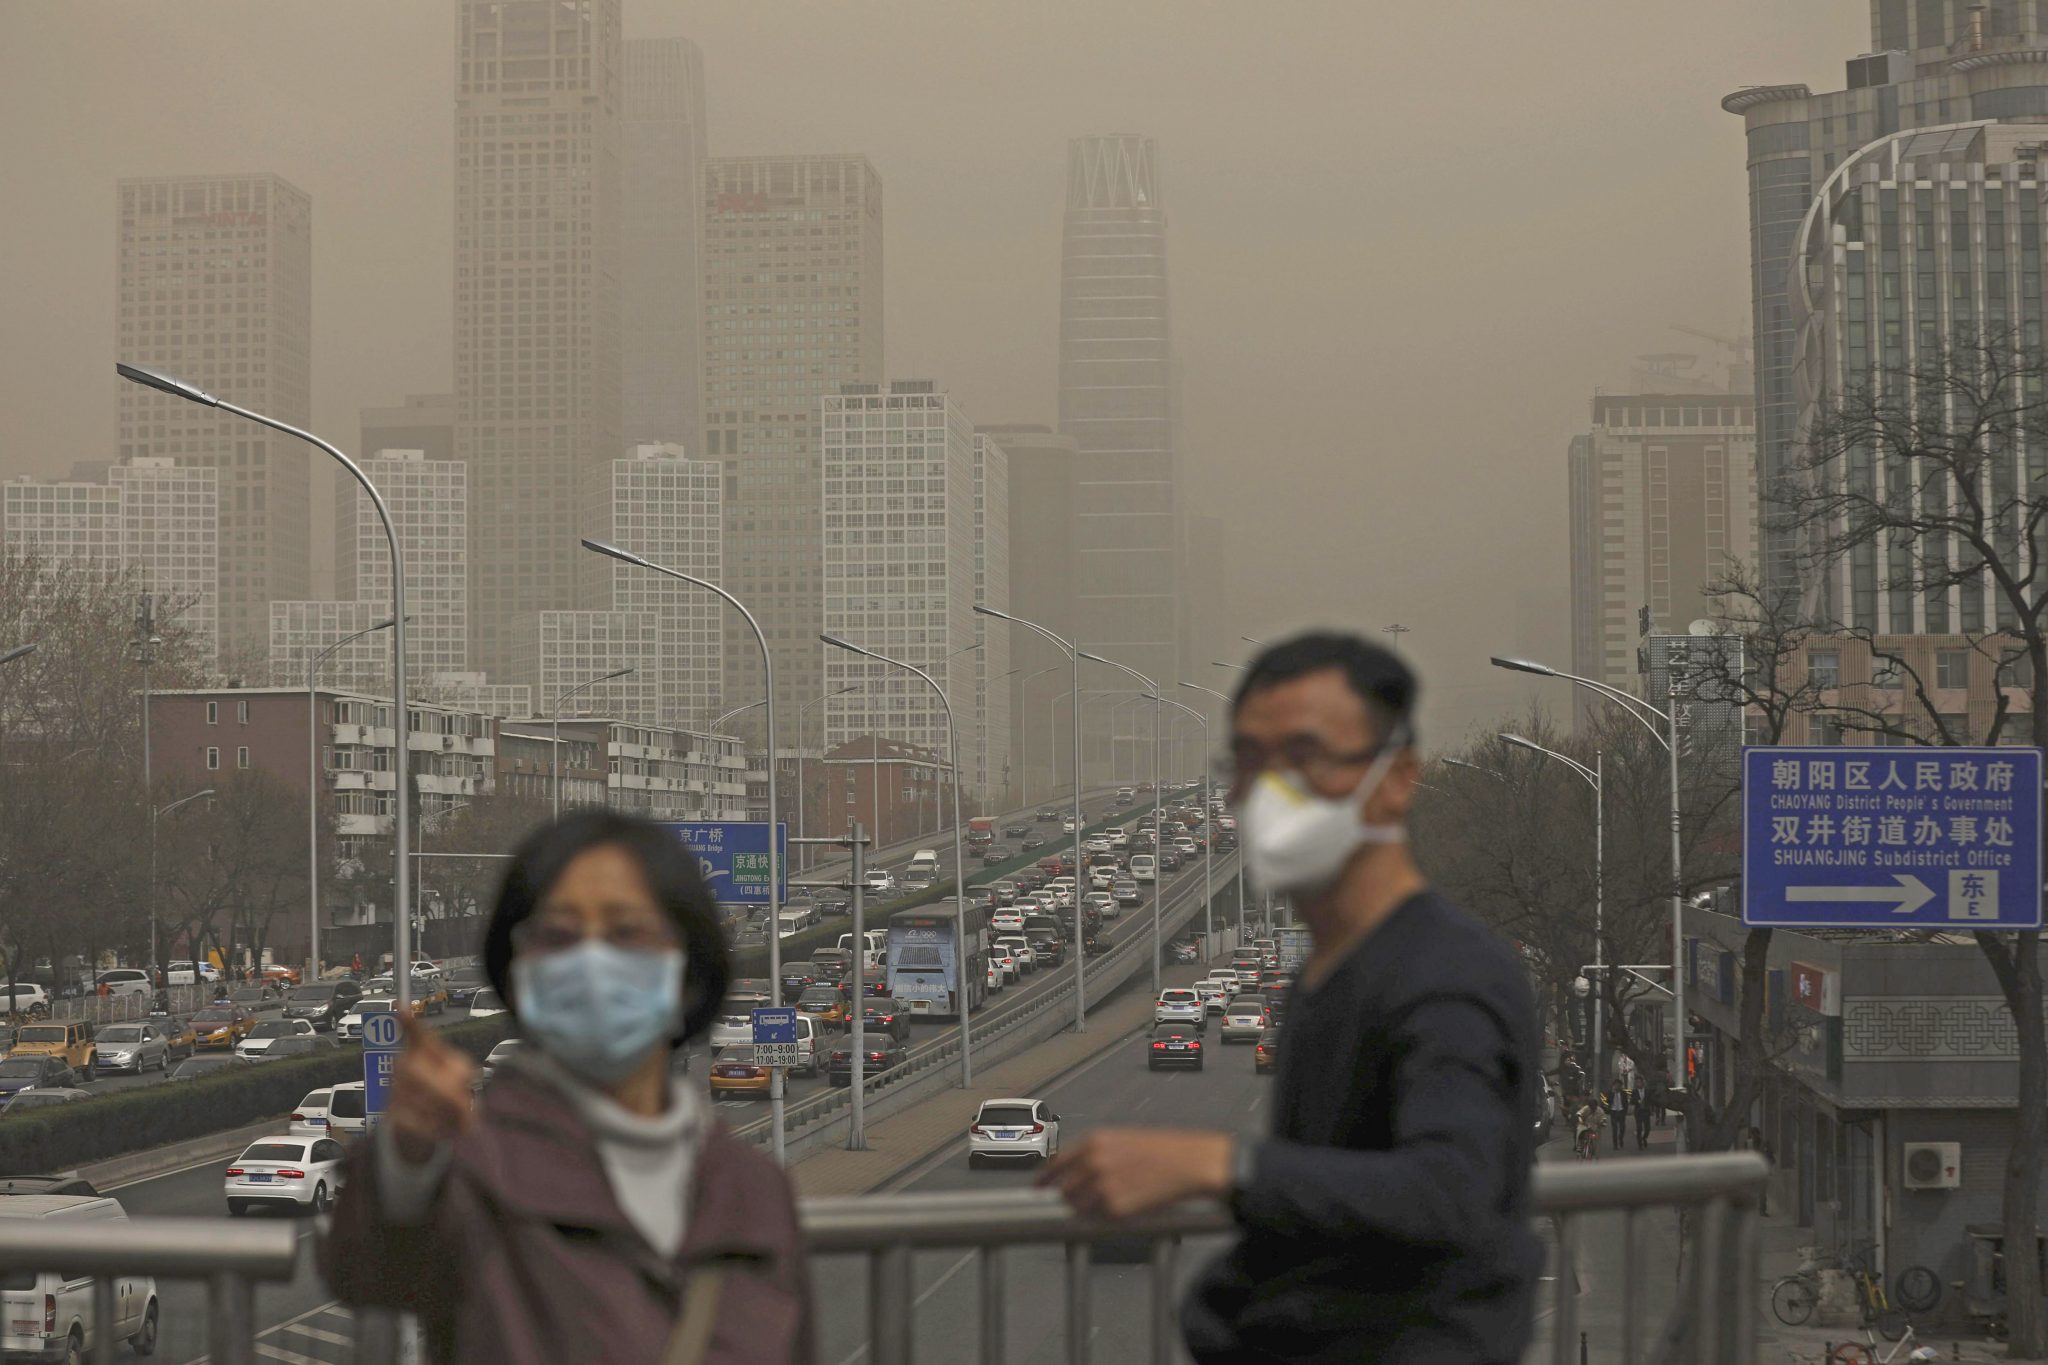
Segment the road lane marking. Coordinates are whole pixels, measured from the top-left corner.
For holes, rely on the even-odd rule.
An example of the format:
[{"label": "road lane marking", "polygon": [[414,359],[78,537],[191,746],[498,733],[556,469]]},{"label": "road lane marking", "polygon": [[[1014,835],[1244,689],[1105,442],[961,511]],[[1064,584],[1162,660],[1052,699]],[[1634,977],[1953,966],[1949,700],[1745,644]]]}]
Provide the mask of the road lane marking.
[{"label": "road lane marking", "polygon": [[352,1338],[342,1334],[297,1323],[287,1323],[282,1325],[282,1330],[313,1338],[327,1343],[346,1346],[352,1344]]},{"label": "road lane marking", "polygon": [[313,1357],[307,1356],[267,1342],[260,1341],[255,1344],[255,1354],[268,1358],[285,1362],[289,1365],[327,1365]]},{"label": "road lane marking", "polygon": [[1255,1095],[1248,1106],[1248,1112],[1256,1111],[1264,1096],[1262,1095]]}]

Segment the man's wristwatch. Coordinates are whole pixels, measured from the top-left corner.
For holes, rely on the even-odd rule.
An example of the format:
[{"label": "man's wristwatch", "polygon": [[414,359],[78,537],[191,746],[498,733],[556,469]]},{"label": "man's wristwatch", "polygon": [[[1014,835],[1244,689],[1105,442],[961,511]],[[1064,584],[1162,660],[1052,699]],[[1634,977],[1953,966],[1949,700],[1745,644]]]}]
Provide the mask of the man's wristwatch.
[{"label": "man's wristwatch", "polygon": [[1241,1220],[1244,1216],[1244,1201],[1256,1171],[1257,1143],[1241,1139],[1234,1144],[1232,1159],[1230,1188],[1225,1201],[1232,1215]]}]

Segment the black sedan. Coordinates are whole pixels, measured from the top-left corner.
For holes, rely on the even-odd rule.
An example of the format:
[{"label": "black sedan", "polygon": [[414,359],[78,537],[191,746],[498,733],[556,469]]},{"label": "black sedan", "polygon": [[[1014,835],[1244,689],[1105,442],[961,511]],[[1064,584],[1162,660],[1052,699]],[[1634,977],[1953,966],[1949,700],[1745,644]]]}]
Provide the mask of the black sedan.
[{"label": "black sedan", "polygon": [[[871,1078],[907,1061],[907,1049],[902,1042],[891,1036],[878,1040],[867,1041],[864,1048],[863,1076]],[[833,1050],[828,1065],[828,1079],[833,1086],[851,1087],[853,1050],[850,1045]]]},{"label": "black sedan", "polygon": [[1060,811],[1051,807],[1042,807],[1035,812],[1035,819],[1040,823],[1060,820],[1063,815]]},{"label": "black sedan", "polygon": [[983,852],[982,860],[986,866],[994,866],[1010,859],[1016,855],[1011,850],[1002,845],[993,845]]},{"label": "black sedan", "polygon": [[1032,851],[1043,847],[1047,844],[1043,836],[1034,833],[1023,838],[1019,846],[1022,851]]},{"label": "black sedan", "polygon": [[907,1043],[910,1033],[910,1013],[898,1000],[882,995],[868,1000],[863,1011],[863,1040],[871,1040],[884,1035],[895,1040]]},{"label": "black sedan", "polygon": [[456,969],[446,977],[446,987],[449,1003],[454,1006],[467,1007],[477,990],[488,987],[490,983],[483,969],[478,966],[469,966]]},{"label": "black sedan", "polygon": [[1003,835],[1010,838],[1020,838],[1032,833],[1032,827],[1029,822],[1017,821],[1003,827]]},{"label": "black sedan", "polygon": [[1203,1043],[1193,1030],[1172,1024],[1157,1026],[1148,1038],[1146,1046],[1148,1069],[1156,1070],[1168,1067],[1178,1066],[1201,1070],[1203,1066]]},{"label": "black sedan", "polygon": [[25,1090],[76,1086],[78,1079],[76,1074],[61,1058],[45,1055],[19,1055],[0,1061],[0,1097],[10,1097]]}]

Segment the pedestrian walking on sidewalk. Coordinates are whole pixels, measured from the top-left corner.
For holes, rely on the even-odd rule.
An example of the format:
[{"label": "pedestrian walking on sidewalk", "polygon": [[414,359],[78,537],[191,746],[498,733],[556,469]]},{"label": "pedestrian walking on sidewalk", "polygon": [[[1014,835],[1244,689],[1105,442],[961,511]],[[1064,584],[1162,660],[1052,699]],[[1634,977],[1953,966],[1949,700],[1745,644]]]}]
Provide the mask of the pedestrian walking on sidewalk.
[{"label": "pedestrian walking on sidewalk", "polygon": [[1653,1108],[1648,1083],[1638,1085],[1635,1091],[1632,1104],[1637,1150],[1646,1150],[1653,1114]]},{"label": "pedestrian walking on sidewalk", "polygon": [[1428,1362],[1455,1365],[1519,1361],[1529,1343],[1533,1294],[1543,1255],[1528,1223],[1528,1187],[1540,1083],[1539,1029],[1525,970],[1506,944],[1427,885],[1405,842],[1418,775],[1412,673],[1389,651],[1353,635],[1313,633],[1267,648],[1244,675],[1231,707],[1231,800],[1239,814],[1248,872],[1260,892],[1287,895],[1314,945],[1292,989],[1270,1136],[1254,1142],[1226,1132],[1105,1128],[1065,1148],[1040,1177],[1084,1215],[1120,1217],[1204,1197],[1226,1202],[1241,1232],[1237,1244],[1199,1276],[1182,1311],[1187,1349],[1196,1362]]},{"label": "pedestrian walking on sidewalk", "polygon": [[477,1092],[477,1062],[409,1014],[382,1124],[352,1152],[331,1228],[318,1249],[321,1271],[342,1302],[417,1313],[439,1365],[531,1365],[568,1361],[661,1362],[672,1365],[812,1365],[816,1343],[807,1264],[790,1185],[777,1165],[717,1122],[699,1088],[671,1081],[672,1052],[707,1028],[724,997],[729,967],[724,940],[696,858],[666,830],[645,820],[602,809],[577,812],[536,830],[514,854],[483,944],[484,973],[514,1014],[526,1046]]},{"label": "pedestrian walking on sidewalk", "polygon": [[1618,1152],[1624,1148],[1629,1100],[1627,1092],[1618,1085],[1614,1085],[1610,1089],[1607,1099],[1607,1109],[1611,1130],[1612,1146]]}]

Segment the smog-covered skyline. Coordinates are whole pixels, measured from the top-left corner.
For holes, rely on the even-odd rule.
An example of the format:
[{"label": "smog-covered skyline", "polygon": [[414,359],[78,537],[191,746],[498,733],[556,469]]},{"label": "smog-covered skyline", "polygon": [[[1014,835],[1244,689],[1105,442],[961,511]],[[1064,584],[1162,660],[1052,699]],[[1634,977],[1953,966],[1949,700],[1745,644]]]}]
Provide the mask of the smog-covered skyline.
[{"label": "smog-covered skyline", "polygon": [[[1511,648],[1563,659],[1567,643],[1564,452],[1596,387],[1619,388],[1641,352],[1710,350],[1670,324],[1744,334],[1750,322],[1742,129],[1716,102],[1739,84],[1801,80],[1835,89],[1844,59],[1869,47],[1867,5],[1841,0],[1792,8],[1751,0],[1696,7],[1577,3],[1533,7],[1184,4],[759,5],[627,0],[627,36],[686,35],[705,52],[710,153],[863,152],[882,174],[886,209],[886,377],[935,378],[977,422],[1055,422],[1060,218],[1067,139],[1090,132],[1143,131],[1160,145],[1181,394],[1180,479],[1187,508],[1229,518],[1230,632],[1271,635],[1314,620],[1367,629],[1399,620],[1432,699],[1426,720],[1445,739],[1521,695],[1484,657]],[[402,0],[346,7],[191,0],[174,8],[17,2],[0,17],[0,106],[8,126],[10,321],[0,344],[0,394],[10,418],[0,475],[53,475],[113,452],[114,181],[123,176],[275,171],[313,198],[314,426],[351,444],[360,408],[451,387],[454,6]],[[330,517],[315,502],[316,592],[326,592]]]}]

